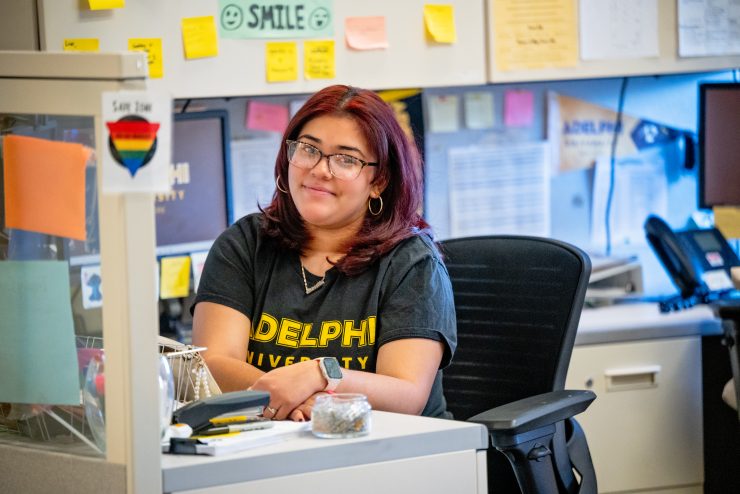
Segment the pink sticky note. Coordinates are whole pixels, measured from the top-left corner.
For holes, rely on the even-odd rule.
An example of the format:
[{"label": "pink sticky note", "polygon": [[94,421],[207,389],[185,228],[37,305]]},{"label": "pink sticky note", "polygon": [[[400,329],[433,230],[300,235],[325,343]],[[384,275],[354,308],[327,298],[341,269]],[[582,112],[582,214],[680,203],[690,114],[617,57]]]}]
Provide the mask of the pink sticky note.
[{"label": "pink sticky note", "polygon": [[345,34],[347,45],[351,48],[358,50],[367,50],[388,48],[385,18],[384,16],[370,16],[368,17],[347,17],[345,20]]},{"label": "pink sticky note", "polygon": [[526,127],[532,125],[534,116],[534,97],[532,92],[527,90],[509,90],[505,92],[504,111],[504,121],[506,126],[513,127]]},{"label": "pink sticky note", "polygon": [[271,131],[273,132],[282,133],[287,126],[289,119],[289,113],[287,107],[279,105],[250,100],[247,105],[246,128],[253,130]]}]

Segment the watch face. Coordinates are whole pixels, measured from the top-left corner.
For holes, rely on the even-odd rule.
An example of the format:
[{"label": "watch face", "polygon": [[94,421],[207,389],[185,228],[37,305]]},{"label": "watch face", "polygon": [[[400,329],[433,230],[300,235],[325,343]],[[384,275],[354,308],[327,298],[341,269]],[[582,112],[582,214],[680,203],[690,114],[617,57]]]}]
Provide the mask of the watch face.
[{"label": "watch face", "polygon": [[343,375],[340,367],[336,358],[330,357],[332,358],[323,358],[322,362],[329,378],[334,379],[341,379]]}]

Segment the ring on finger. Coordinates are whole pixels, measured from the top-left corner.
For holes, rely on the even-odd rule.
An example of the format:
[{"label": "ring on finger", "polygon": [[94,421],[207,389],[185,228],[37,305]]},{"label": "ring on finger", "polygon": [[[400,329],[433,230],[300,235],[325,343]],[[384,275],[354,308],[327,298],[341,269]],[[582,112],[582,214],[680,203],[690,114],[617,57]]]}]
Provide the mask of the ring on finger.
[{"label": "ring on finger", "polygon": [[267,406],[266,405],[265,410],[269,411],[272,417],[273,417],[276,415],[277,409],[273,408],[269,406]]}]

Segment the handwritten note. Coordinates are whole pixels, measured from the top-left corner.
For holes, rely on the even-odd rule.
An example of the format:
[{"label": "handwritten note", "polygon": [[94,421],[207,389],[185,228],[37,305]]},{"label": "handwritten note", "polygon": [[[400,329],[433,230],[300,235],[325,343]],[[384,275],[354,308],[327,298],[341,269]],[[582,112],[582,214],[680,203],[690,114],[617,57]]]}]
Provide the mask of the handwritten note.
[{"label": "handwritten note", "polygon": [[387,39],[386,24],[386,18],[383,16],[369,16],[367,17],[347,17],[345,20],[345,38],[348,46],[353,49],[358,50],[366,50],[383,49],[388,48],[389,44]]},{"label": "handwritten note", "polygon": [[186,59],[193,59],[218,56],[218,51],[217,34],[214,16],[203,16],[199,17],[183,18],[181,21],[184,49]]},{"label": "handwritten note", "polygon": [[492,93],[483,91],[465,92],[464,99],[464,103],[465,123],[467,128],[472,129],[483,129],[492,128],[494,124],[494,102]]},{"label": "handwritten note", "polygon": [[270,104],[254,100],[249,100],[247,104],[246,128],[252,130],[258,130],[282,133],[286,128],[289,118],[289,113],[288,108],[283,105]]},{"label": "handwritten note", "polygon": [[534,96],[532,92],[527,90],[507,90],[504,96],[504,122],[507,127],[527,127],[532,125],[534,116]]},{"label": "handwritten note", "polygon": [[125,6],[125,0],[88,0],[88,3],[90,10],[102,10],[122,8]]},{"label": "handwritten note", "polygon": [[5,189],[6,227],[14,228],[81,240],[86,240],[85,211],[85,167],[91,151],[81,144],[60,142],[22,136],[9,135],[4,137],[3,156],[5,167]]},{"label": "handwritten note", "polygon": [[523,9],[520,0],[496,0],[493,4],[494,36],[494,61],[496,70],[505,71],[543,68],[552,67],[571,67],[577,65],[578,55],[577,17],[574,0],[529,0]]},{"label": "handwritten note", "polygon": [[304,41],[304,76],[307,80],[318,79],[333,79],[335,76],[335,67],[334,44],[334,40],[319,40],[315,41]]},{"label": "handwritten note", "polygon": [[427,36],[433,41],[439,43],[452,43],[456,42],[456,32],[454,18],[454,7],[451,5],[436,5],[428,4],[424,6],[424,20]]},{"label": "handwritten note", "polygon": [[459,99],[457,95],[431,95],[427,101],[429,113],[428,120],[429,128],[431,132],[455,132],[459,130],[458,113],[459,115]]},{"label": "handwritten note", "polygon": [[142,51],[146,52],[150,78],[162,78],[163,74],[162,46],[162,42],[161,38],[133,38],[128,40],[128,49],[131,51]]},{"label": "handwritten note", "polygon": [[63,50],[66,51],[95,52],[99,51],[99,40],[96,38],[71,38],[69,39],[64,39],[63,46]]},{"label": "handwritten note", "polygon": [[295,42],[266,42],[266,78],[268,82],[284,82],[297,80],[298,76],[298,63],[297,46]]},{"label": "handwritten note", "polygon": [[165,257],[161,259],[160,266],[160,298],[165,299],[184,297],[188,296],[190,288],[190,280],[191,258],[188,256],[179,256],[175,257]]},{"label": "handwritten note", "polygon": [[333,38],[333,20],[334,14],[332,0],[256,0],[218,0],[218,17],[220,21],[220,34],[221,38],[240,39],[279,38],[285,39],[304,38]]},{"label": "handwritten note", "polygon": [[0,266],[0,339],[0,400],[4,402],[39,404],[80,405],[80,398],[77,356],[70,298],[69,268],[67,261],[1,261]]}]

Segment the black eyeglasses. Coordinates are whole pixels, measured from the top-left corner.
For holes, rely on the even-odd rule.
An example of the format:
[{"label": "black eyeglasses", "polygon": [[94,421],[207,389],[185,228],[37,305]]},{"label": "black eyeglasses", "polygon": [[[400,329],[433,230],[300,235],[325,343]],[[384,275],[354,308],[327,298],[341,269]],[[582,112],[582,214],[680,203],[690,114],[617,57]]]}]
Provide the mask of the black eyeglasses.
[{"label": "black eyeglasses", "polygon": [[286,140],[288,155],[288,159],[290,164],[302,169],[311,169],[317,165],[324,157],[327,158],[328,166],[330,173],[339,180],[353,180],[357,178],[365,166],[378,166],[378,163],[365,161],[359,158],[345,154],[325,154],[313,145],[299,141]]}]

